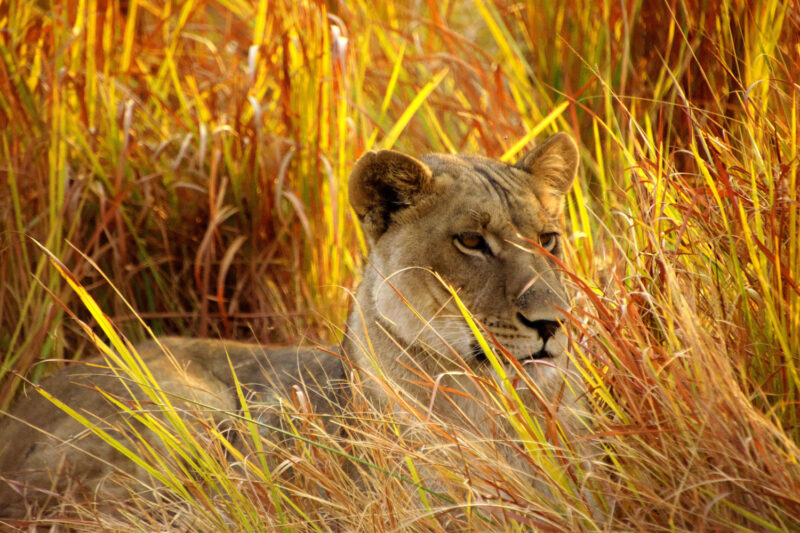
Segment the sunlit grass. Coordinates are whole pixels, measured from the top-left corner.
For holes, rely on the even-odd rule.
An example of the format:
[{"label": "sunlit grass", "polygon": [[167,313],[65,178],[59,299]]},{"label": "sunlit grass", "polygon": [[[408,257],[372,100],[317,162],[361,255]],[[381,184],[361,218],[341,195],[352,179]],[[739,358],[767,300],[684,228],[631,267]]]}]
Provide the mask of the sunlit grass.
[{"label": "sunlit grass", "polygon": [[[367,149],[392,147],[414,153],[459,151],[512,160],[540,134],[570,131],[581,146],[582,170],[567,206],[567,279],[573,290],[572,356],[588,385],[593,419],[586,481],[578,464],[553,463],[592,492],[598,509],[587,518],[580,490],[562,506],[501,466],[481,442],[462,442],[450,429],[372,412],[364,400],[342,437],[331,435],[294,410],[295,444],[272,462],[241,462],[219,434],[198,435],[178,416],[142,421],[182,458],[160,458],[135,443],[116,443],[159,468],[167,512],[142,500],[113,517],[77,511],[87,529],[149,530],[190,515],[180,528],[202,530],[217,528],[354,529],[593,530],[793,530],[800,527],[800,367],[800,205],[798,201],[798,20],[795,6],[775,0],[720,4],[713,10],[678,2],[658,4],[575,1],[529,5],[491,1],[431,3],[209,1],[167,3],[82,1],[55,6],[19,1],[0,6],[0,344],[3,355],[0,407],[13,402],[24,376],[35,381],[67,360],[96,353],[90,329],[126,360],[111,361],[139,381],[150,380],[119,332],[135,341],[149,336],[139,316],[156,332],[283,342],[336,340],[345,315],[364,244],[347,204],[346,179],[353,161]],[[265,448],[247,417],[240,424],[255,458]],[[46,247],[72,274],[63,277],[34,241]],[[474,478],[464,477],[462,453],[480,465]],[[418,490],[433,472],[442,479],[432,493]],[[151,401],[169,408],[173,400],[152,389]],[[546,475],[551,492],[568,485]],[[292,477],[279,470],[281,459],[291,463]]]}]

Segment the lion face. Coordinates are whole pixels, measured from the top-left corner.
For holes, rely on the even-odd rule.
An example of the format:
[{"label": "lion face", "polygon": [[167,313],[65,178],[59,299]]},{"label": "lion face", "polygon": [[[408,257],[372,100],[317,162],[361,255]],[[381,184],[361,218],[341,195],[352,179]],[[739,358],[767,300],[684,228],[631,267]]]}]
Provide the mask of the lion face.
[{"label": "lion face", "polygon": [[514,358],[527,365],[545,362],[544,367],[557,365],[564,356],[566,337],[560,326],[567,303],[557,264],[561,251],[561,221],[563,196],[571,185],[577,166],[577,148],[569,137],[559,133],[513,165],[478,157],[450,155],[428,155],[419,160],[394,152],[368,153],[357,163],[350,181],[351,200],[372,248],[359,295],[359,304],[373,312],[372,320],[396,345],[394,352],[414,347],[431,356],[421,365],[433,374],[459,369],[459,358],[479,374],[490,371],[488,362],[445,285],[450,284],[478,321]]}]

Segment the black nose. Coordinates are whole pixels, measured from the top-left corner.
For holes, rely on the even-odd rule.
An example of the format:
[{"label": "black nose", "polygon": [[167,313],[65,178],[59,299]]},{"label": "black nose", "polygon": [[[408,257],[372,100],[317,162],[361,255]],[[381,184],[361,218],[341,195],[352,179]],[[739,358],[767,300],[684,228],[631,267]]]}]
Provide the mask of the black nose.
[{"label": "black nose", "polygon": [[545,342],[557,332],[560,327],[558,321],[548,320],[536,320],[532,321],[527,319],[524,315],[518,313],[517,317],[524,325],[537,331],[544,344]]}]

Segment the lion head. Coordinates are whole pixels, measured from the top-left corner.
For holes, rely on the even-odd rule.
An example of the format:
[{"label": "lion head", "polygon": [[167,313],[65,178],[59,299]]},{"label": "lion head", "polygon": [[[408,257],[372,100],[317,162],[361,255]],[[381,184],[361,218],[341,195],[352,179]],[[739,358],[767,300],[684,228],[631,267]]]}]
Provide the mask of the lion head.
[{"label": "lion head", "polygon": [[544,384],[565,359],[566,335],[560,326],[567,300],[558,265],[562,244],[563,199],[575,177],[579,155],[574,141],[564,133],[552,136],[513,165],[477,156],[432,154],[417,159],[391,150],[367,153],[356,163],[349,182],[350,199],[370,248],[363,279],[349,324],[350,352],[373,353],[396,379],[416,368],[432,375],[459,372],[465,363],[476,375],[491,373],[490,365],[446,285],[451,285],[470,312],[514,359],[537,370],[528,375]]}]

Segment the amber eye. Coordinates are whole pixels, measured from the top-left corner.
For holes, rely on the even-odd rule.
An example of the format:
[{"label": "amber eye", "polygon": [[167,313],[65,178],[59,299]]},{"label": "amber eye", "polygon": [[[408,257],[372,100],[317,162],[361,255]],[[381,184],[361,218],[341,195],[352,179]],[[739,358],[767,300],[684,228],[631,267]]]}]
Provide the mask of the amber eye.
[{"label": "amber eye", "polygon": [[464,232],[455,236],[454,241],[456,245],[463,253],[474,254],[478,253],[491,255],[491,250],[488,244],[481,234],[476,232]]},{"label": "amber eye", "polygon": [[553,251],[557,245],[559,234],[554,232],[547,233],[540,234],[540,243],[543,248],[548,251]]},{"label": "amber eye", "polygon": [[464,246],[471,249],[477,249],[485,245],[485,241],[481,235],[477,233],[464,233],[457,236],[460,243]]}]

